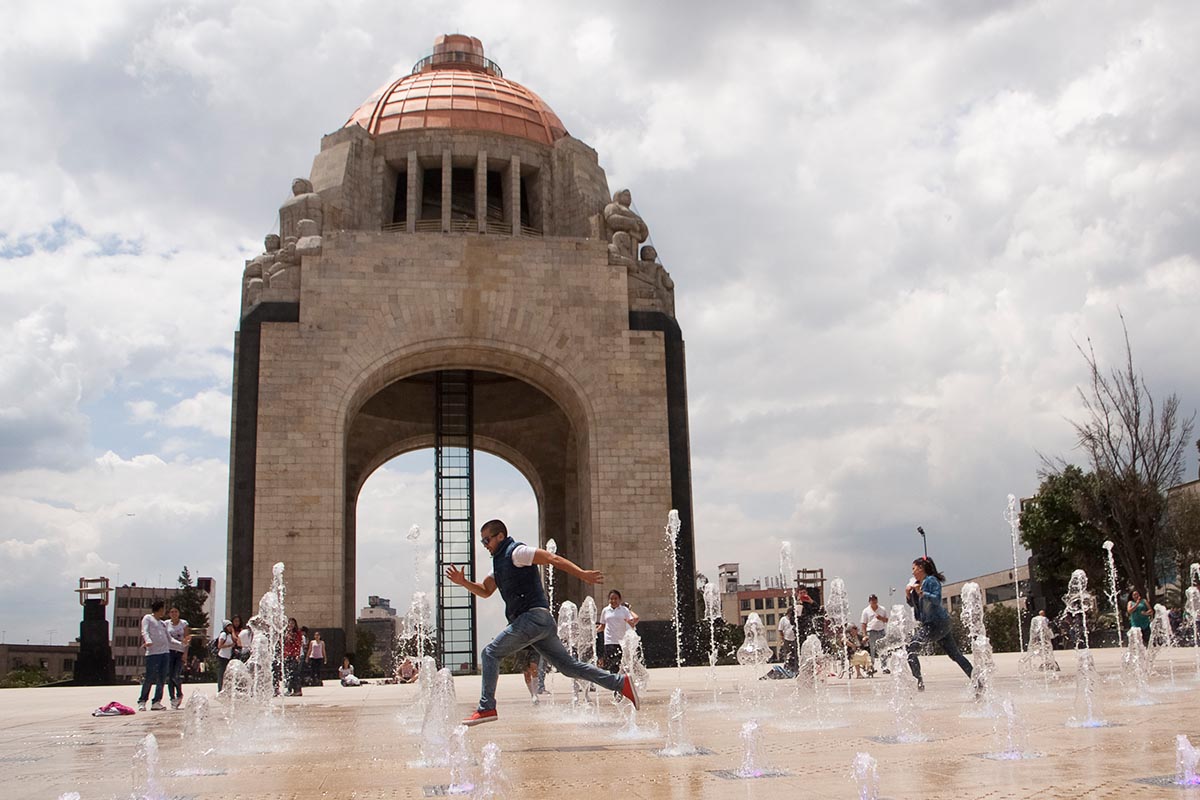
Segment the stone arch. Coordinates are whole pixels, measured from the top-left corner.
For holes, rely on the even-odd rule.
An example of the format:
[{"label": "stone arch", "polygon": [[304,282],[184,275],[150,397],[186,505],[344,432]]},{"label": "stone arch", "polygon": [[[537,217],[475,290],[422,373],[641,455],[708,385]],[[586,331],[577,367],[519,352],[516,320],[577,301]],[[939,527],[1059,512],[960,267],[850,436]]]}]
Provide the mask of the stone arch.
[{"label": "stone arch", "polygon": [[[411,396],[420,404],[421,382],[439,370],[471,370],[481,376],[495,376],[491,384],[476,387],[477,404],[486,406],[475,417],[475,449],[494,454],[515,467],[529,481],[538,503],[538,543],[553,535],[576,562],[589,567],[593,562],[592,535],[594,512],[590,505],[589,481],[594,451],[590,444],[592,410],[587,396],[564,367],[545,355],[507,343],[443,340],[419,343],[381,357],[376,363],[364,367],[344,392],[334,440],[341,443],[342,485],[341,519],[334,525],[341,543],[344,608],[346,631],[354,624],[356,569],[356,508],[361,487],[370,473],[397,455],[434,444],[432,405],[427,423],[381,419],[374,414],[397,397]],[[525,407],[531,402],[541,403],[541,417],[530,421],[490,420],[489,394],[508,390],[507,406]],[[578,595],[583,590],[576,580],[556,577],[564,597]],[[542,423],[546,435],[535,444],[527,428]]]}]

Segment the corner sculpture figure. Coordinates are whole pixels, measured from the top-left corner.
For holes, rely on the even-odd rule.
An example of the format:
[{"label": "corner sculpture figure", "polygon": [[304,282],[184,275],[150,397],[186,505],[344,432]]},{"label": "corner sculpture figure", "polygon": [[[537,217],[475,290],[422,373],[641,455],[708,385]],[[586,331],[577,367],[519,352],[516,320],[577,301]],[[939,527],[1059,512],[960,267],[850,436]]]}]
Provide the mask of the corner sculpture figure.
[{"label": "corner sculpture figure", "polygon": [[300,220],[312,220],[316,225],[316,230],[318,234],[322,231],[324,215],[321,195],[315,192],[313,185],[307,178],[295,178],[292,183],[292,196],[280,207],[280,236],[285,239],[290,236],[303,236],[299,229]]},{"label": "corner sculpture figure", "polygon": [[632,679],[626,674],[613,674],[577,660],[568,653],[558,636],[557,625],[551,613],[537,565],[549,565],[589,584],[603,583],[603,573],[593,570],[584,570],[566,558],[510,539],[505,524],[497,519],[486,522],[481,528],[481,542],[493,557],[493,571],[481,583],[468,580],[462,568],[451,565],[445,571],[447,579],[481,598],[490,597],[498,588],[505,603],[505,612],[509,625],[482,651],[482,692],[477,710],[462,721],[464,725],[471,726],[497,720],[495,693],[498,680],[500,659],[530,646],[563,675],[586,680],[623,695],[638,709],[639,701]]},{"label": "corner sculpture figure", "polygon": [[638,248],[649,236],[648,227],[644,221],[631,207],[631,192],[627,189],[621,189],[614,193],[612,200],[605,208],[603,212],[605,223],[610,233],[610,243],[608,247],[610,264],[633,265],[636,259]]}]

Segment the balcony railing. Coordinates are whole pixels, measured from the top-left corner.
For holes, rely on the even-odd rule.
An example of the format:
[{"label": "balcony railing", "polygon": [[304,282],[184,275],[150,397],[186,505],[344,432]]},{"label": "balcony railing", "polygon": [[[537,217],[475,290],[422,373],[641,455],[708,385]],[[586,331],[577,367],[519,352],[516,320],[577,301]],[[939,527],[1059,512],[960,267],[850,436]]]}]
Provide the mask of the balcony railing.
[{"label": "balcony railing", "polygon": [[419,60],[412,69],[412,74],[416,74],[434,66],[445,65],[464,65],[480,69],[497,77],[503,77],[502,71],[496,63],[483,56],[464,51],[448,51],[450,52],[433,53]]},{"label": "balcony railing", "polygon": [[[475,220],[465,219],[451,219],[448,233],[479,233],[478,225]],[[485,232],[490,235],[503,236],[512,236],[512,224],[489,220],[485,224]],[[418,220],[415,225],[415,233],[439,233],[443,232],[441,220]],[[543,238],[543,231],[539,228],[525,225],[521,225],[519,229],[519,235],[528,238]],[[407,224],[403,222],[383,224],[380,229],[385,232],[400,233],[407,233]]]}]

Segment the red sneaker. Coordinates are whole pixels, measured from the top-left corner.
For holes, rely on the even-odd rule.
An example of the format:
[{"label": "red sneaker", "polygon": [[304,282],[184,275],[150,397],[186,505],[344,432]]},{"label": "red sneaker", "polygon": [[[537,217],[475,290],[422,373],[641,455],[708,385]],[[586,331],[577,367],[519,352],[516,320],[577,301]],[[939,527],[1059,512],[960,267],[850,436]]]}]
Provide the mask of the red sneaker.
[{"label": "red sneaker", "polygon": [[498,718],[497,711],[493,709],[491,710],[477,710],[462,721],[462,725],[473,726],[487,722],[496,721]]},{"label": "red sneaker", "polygon": [[625,675],[623,684],[621,690],[621,695],[631,702],[635,710],[639,709],[640,705],[636,688],[632,679],[629,675]]}]

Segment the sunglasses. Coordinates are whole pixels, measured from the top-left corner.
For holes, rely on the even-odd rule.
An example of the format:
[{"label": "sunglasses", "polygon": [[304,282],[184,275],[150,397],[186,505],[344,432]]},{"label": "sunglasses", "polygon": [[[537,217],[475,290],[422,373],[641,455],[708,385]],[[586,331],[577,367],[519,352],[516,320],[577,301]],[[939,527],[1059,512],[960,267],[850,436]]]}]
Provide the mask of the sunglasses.
[{"label": "sunglasses", "polygon": [[493,540],[497,538],[499,534],[494,534],[490,536],[481,536],[481,543],[486,546]]}]

